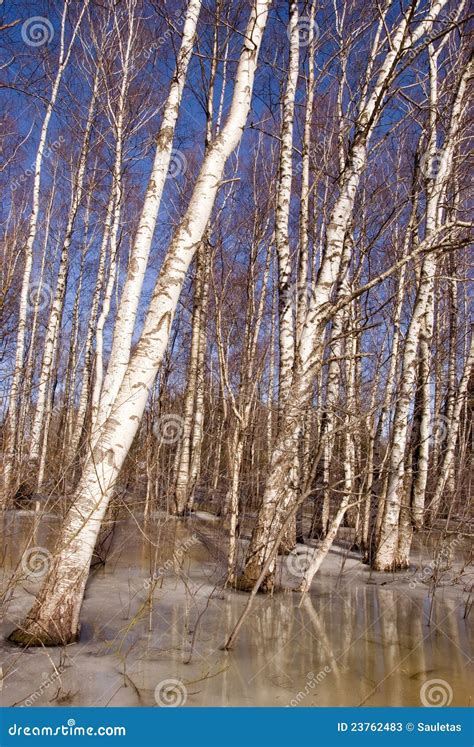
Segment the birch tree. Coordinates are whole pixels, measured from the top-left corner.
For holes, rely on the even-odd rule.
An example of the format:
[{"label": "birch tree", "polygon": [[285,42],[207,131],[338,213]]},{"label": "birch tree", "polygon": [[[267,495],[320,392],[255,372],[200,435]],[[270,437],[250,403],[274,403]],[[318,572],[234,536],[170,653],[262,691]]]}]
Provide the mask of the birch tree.
[{"label": "birch tree", "polygon": [[172,153],[173,138],[188,67],[192,52],[197,23],[201,6],[201,0],[190,0],[187,8],[182,40],[175,71],[170,87],[157,140],[153,165],[144,199],[140,220],[129,261],[127,275],[116,316],[114,327],[115,331],[107,370],[101,390],[97,416],[93,426],[93,443],[99,438],[102,426],[110,412],[112,404],[120,388],[128,362],[139,301],[164,186]]},{"label": "birch tree", "polygon": [[[397,399],[392,437],[392,443],[388,468],[389,473],[384,511],[374,566],[377,570],[394,570],[408,565],[407,551],[410,545],[409,539],[399,534],[398,525],[402,505],[406,500],[403,490],[404,464],[408,430],[408,416],[416,370],[416,360],[420,331],[430,304],[433,291],[433,278],[436,268],[436,253],[430,253],[424,260],[421,267],[420,279],[414,308],[406,338],[403,357],[401,381]],[[436,150],[436,130],[431,130],[427,154],[428,163],[432,164],[434,159],[439,157],[439,167],[434,174],[430,166],[428,172],[428,190],[426,214],[426,234],[429,238],[443,222],[443,211],[441,199],[445,192],[448,177],[451,171],[459,124],[467,82],[472,74],[472,62],[470,62],[460,78],[453,103],[450,121],[445,142],[440,152]],[[405,533],[410,532],[405,521]],[[399,541],[402,545],[399,551]]]},{"label": "birch tree", "polygon": [[125,374],[102,432],[89,458],[85,463],[78,487],[59,537],[51,566],[32,608],[24,621],[11,635],[11,640],[28,645],[61,644],[75,640],[78,635],[80,609],[96,539],[118,474],[132,443],[166,347],[177,302],[187,270],[208,223],[227,159],[238,144],[249,113],[259,50],[270,4],[268,0],[256,0],[252,6],[235,78],[232,100],[226,121],[204,159],[185,214],[171,241],[154,290],[140,339],[127,365]]},{"label": "birch tree", "polygon": [[[384,98],[395,75],[397,64],[406,52],[408,46],[407,35],[410,16],[405,14],[396,24],[390,34],[390,47],[382,59],[374,83],[362,98],[353,136],[340,183],[340,191],[334,205],[326,232],[325,247],[314,293],[307,311],[305,327],[298,346],[291,386],[285,413],[273,451],[269,476],[267,480],[263,502],[249,547],[245,569],[239,581],[239,588],[251,589],[257,581],[281,526],[283,518],[291,509],[291,491],[288,484],[290,469],[288,455],[294,453],[294,445],[300,430],[300,414],[311,396],[313,379],[321,363],[321,344],[317,341],[329,316],[328,309],[333,289],[340,273],[345,237],[351,221],[358,185],[367,160],[367,143],[382,111]],[[412,46],[426,33],[446,3],[442,1],[433,3],[426,17],[411,31],[410,42]],[[387,22],[388,4],[384,9],[370,54],[371,59],[376,58],[379,44],[378,34]],[[269,565],[269,571],[260,588],[264,590],[273,588],[274,563]]]},{"label": "birch tree", "polygon": [[19,308],[14,372],[9,397],[9,409],[7,423],[8,432],[7,441],[8,448],[5,460],[3,505],[5,505],[9,496],[17,429],[18,398],[24,361],[25,343],[27,327],[27,319],[29,307],[28,301],[31,274],[33,263],[33,252],[38,228],[41,185],[45,151],[50,122],[56,104],[63,75],[70,58],[81,21],[90,0],[85,1],[74,25],[70,39],[66,40],[66,23],[70,4],[68,0],[64,4],[61,20],[60,41],[57,69],[41,127],[35,161],[32,194],[32,199],[28,233],[24,254],[24,263]]},{"label": "birch tree", "polygon": [[61,251],[55,294],[51,307],[45,340],[40,375],[37,390],[37,399],[30,440],[30,461],[34,465],[38,460],[42,444],[42,433],[44,436],[44,420],[48,387],[50,380],[58,343],[65,300],[70,250],[77,218],[83,195],[85,173],[96,103],[99,81],[99,77],[96,73],[93,85],[82,145],[80,151],[77,172],[73,180],[73,187],[68,218]]}]

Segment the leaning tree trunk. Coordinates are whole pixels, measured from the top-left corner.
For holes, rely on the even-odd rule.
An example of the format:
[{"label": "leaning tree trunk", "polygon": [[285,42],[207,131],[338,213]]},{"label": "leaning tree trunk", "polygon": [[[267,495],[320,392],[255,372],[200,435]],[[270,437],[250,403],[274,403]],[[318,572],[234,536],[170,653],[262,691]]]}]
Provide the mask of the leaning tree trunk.
[{"label": "leaning tree trunk", "polygon": [[337,512],[330,524],[325,537],[318,548],[316,548],[303,575],[303,579],[297,589],[305,593],[309,591],[314,576],[318,571],[321,565],[328,553],[337,534],[337,532],[349,507],[351,496],[347,493],[341,502]]},{"label": "leaning tree trunk", "polygon": [[79,632],[79,615],[95,543],[120,471],[141,421],[148,397],[165,352],[178,299],[190,264],[208,223],[227,160],[240,141],[250,108],[254,79],[262,36],[266,23],[270,0],[254,0],[237,69],[232,99],[227,120],[205,157],[187,209],[169,247],[154,290],[140,339],[126,369],[125,375],[102,433],[84,466],[83,473],[58,540],[49,569],[34,605],[23,622],[10,636],[11,640],[24,645],[58,645],[76,640]]}]

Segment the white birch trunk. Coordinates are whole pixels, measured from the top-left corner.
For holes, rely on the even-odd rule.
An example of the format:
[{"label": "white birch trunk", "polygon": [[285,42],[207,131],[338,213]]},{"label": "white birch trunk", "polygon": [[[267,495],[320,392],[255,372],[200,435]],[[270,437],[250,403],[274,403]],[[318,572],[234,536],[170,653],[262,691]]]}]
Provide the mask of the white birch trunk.
[{"label": "white birch trunk", "polygon": [[194,422],[197,396],[199,356],[199,350],[201,343],[201,327],[204,323],[203,312],[203,303],[205,279],[205,258],[206,246],[201,244],[196,254],[195,294],[194,298],[192,320],[192,331],[189,362],[187,373],[187,381],[184,404],[182,431],[182,435],[179,448],[176,455],[176,483],[174,501],[170,508],[172,514],[181,515],[185,512],[188,503],[190,483],[190,469],[192,450],[193,422]]},{"label": "white birch trunk", "polygon": [[[288,478],[292,471],[294,449],[301,427],[300,417],[312,394],[312,381],[321,364],[321,345],[322,327],[329,314],[330,297],[340,272],[345,236],[352,217],[356,192],[367,157],[366,148],[368,139],[380,115],[384,94],[393,76],[397,61],[404,52],[408,19],[405,15],[391,34],[391,44],[381,65],[375,84],[363,103],[355,127],[355,133],[340,184],[340,193],[332,210],[326,233],[326,244],[315,290],[309,305],[305,324],[297,350],[293,377],[290,391],[286,400],[285,415],[281,423],[275,444],[262,504],[249,547],[244,571],[238,582],[239,588],[249,591],[257,583],[285,516],[291,508],[288,501],[290,495]],[[425,19],[412,31],[411,40],[414,44],[432,24],[433,20],[444,6],[447,0],[435,1]],[[273,589],[274,559],[268,564],[268,572],[260,587],[264,591]]]},{"label": "white birch trunk", "polygon": [[[399,354],[401,334],[401,317],[406,289],[405,284],[407,265],[403,264],[398,277],[396,297],[393,321],[393,334],[389,368],[386,381],[385,394],[375,439],[379,440],[384,437],[385,430],[387,426],[389,414],[395,398],[397,381],[397,372],[399,364]],[[389,444],[384,452],[381,464],[377,468],[378,475],[382,475],[383,486],[378,497],[378,503],[375,527],[375,537],[379,535],[383,516],[387,482],[388,477],[384,473],[384,467],[389,455]],[[415,184],[419,173],[415,170],[411,212],[403,244],[402,257],[407,256],[413,236],[414,227],[417,213],[418,199],[415,191]]]},{"label": "white birch trunk", "polygon": [[31,435],[30,448],[30,459],[33,466],[38,459],[41,448],[47,393],[59,338],[66,291],[70,249],[77,217],[83,194],[85,171],[95,110],[99,80],[99,76],[96,74],[83,138],[76,177],[73,181],[70,210],[61,252],[55,294],[51,308],[45,339],[41,368],[37,390],[37,400]]},{"label": "white birch trunk", "polygon": [[[131,58],[135,37],[133,15],[128,29],[127,43],[122,54],[122,78],[118,99],[117,110],[111,117],[115,125],[115,150],[112,174],[112,184],[106,214],[100,250],[96,282],[93,296],[85,346],[83,371],[81,389],[75,426],[69,446],[68,454],[69,460],[74,460],[83,431],[87,406],[91,394],[91,430],[97,418],[103,378],[103,332],[110,308],[117,268],[118,235],[121,211],[123,153],[125,136],[126,99],[132,70]],[[104,285],[107,250],[109,245],[109,274],[102,303],[101,313],[97,319],[101,293]],[[95,357],[93,353],[94,335],[96,342]],[[94,364],[94,377],[91,385],[93,362]]]},{"label": "white birch trunk", "polygon": [[424,522],[424,516],[425,496],[428,477],[431,428],[432,423],[431,414],[431,387],[430,374],[431,366],[430,343],[432,339],[433,328],[434,296],[432,291],[431,297],[428,301],[428,308],[420,332],[418,378],[420,415],[418,435],[419,441],[416,451],[416,469],[413,478],[411,504],[413,525],[417,529],[421,529]]},{"label": "white birch trunk", "polygon": [[[409,501],[404,492],[405,483],[404,476],[405,452],[407,441],[409,414],[415,375],[420,330],[429,306],[430,298],[433,291],[433,279],[436,269],[436,255],[430,253],[423,261],[417,295],[412,316],[406,337],[399,394],[396,405],[392,437],[392,443],[388,467],[388,483],[382,522],[374,564],[376,570],[390,571],[408,566],[408,557],[400,554],[399,521],[401,507]],[[430,237],[441,224],[442,214],[442,196],[451,170],[456,135],[467,81],[471,74],[472,62],[464,71],[454,98],[450,122],[444,146],[440,153],[436,146],[436,132],[434,127],[431,128],[428,155],[430,163],[436,156],[440,165],[436,174],[428,177],[428,193],[426,213],[426,236]],[[431,100],[431,109],[436,105],[436,92]],[[436,75],[432,76],[433,91],[436,91]],[[405,550],[410,547],[408,543],[403,542]]]},{"label": "white birch trunk", "polygon": [[[46,213],[44,239],[42,249],[42,256],[38,282],[38,291],[35,295],[33,307],[30,335],[30,342],[21,393],[22,400],[19,418],[20,428],[20,433],[25,434],[26,430],[28,412],[30,408],[32,387],[32,382],[34,363],[35,344],[37,331],[41,293],[44,282],[44,276],[47,248],[50,236],[50,230],[51,216],[55,192],[56,180],[56,172],[54,178]],[[22,444],[19,444],[21,450]]]},{"label": "white birch trunk", "polygon": [[446,446],[440,469],[438,478],[432,498],[429,505],[430,516],[433,520],[437,515],[442,504],[443,493],[453,465],[456,446],[462,411],[468,389],[469,381],[472,374],[474,363],[474,335],[471,331],[471,341],[469,354],[465,364],[464,370],[460,381],[447,437]]},{"label": "white birch trunk", "polygon": [[65,34],[67,13],[69,6],[69,0],[65,1],[62,15],[59,54],[57,72],[52,88],[41,129],[35,162],[31,212],[29,219],[29,226],[25,249],[25,260],[20,295],[14,370],[9,396],[9,408],[7,422],[7,452],[5,458],[4,483],[5,493],[1,502],[5,503],[8,497],[10,480],[13,464],[17,424],[18,398],[23,370],[28,311],[29,311],[28,297],[30,289],[30,280],[33,263],[33,250],[37,232],[40,198],[41,180],[46,143],[50,120],[55,106],[63,74],[69,60],[71,52],[82,17],[90,1],[85,0],[67,47],[65,43]]},{"label": "white birch trunk", "polygon": [[290,206],[293,172],[292,163],[294,108],[299,66],[299,48],[298,3],[294,0],[289,0],[290,20],[288,30],[290,41],[289,70],[283,105],[279,167],[276,202],[275,225],[275,239],[278,269],[279,303],[279,411],[283,408],[290,387],[294,356],[294,330],[293,305],[295,294],[292,287],[292,279],[289,238],[289,228]]},{"label": "white birch trunk", "polygon": [[173,139],[189,63],[192,53],[196,28],[201,7],[201,0],[189,0],[183,31],[182,41],[157,140],[154,161],[147,188],[137,231],[129,258],[126,278],[116,315],[114,332],[109,362],[102,389],[97,417],[94,423],[94,444],[100,437],[100,431],[111,411],[112,405],[122,383],[129,360],[137,312],[163,191],[172,153]]},{"label": "white birch trunk", "polygon": [[187,510],[191,511],[193,509],[196,486],[201,472],[201,459],[204,434],[205,376],[205,358],[207,343],[207,316],[209,292],[209,257],[206,253],[205,259],[204,278],[199,341],[197,367],[196,394],[195,410],[191,446],[191,454]]},{"label": "white birch trunk", "polygon": [[137,430],[168,342],[172,321],[187,270],[208,223],[227,159],[240,141],[250,107],[258,54],[271,0],[254,0],[236,74],[232,101],[226,123],[206,155],[186,212],[171,242],[154,291],[141,336],[130,362],[102,434],[84,468],[82,476],[59,538],[49,570],[35,602],[26,619],[9,638],[19,643],[33,645],[66,643],[76,639],[79,631],[79,615],[93,551],[101,524],[117,478]]}]

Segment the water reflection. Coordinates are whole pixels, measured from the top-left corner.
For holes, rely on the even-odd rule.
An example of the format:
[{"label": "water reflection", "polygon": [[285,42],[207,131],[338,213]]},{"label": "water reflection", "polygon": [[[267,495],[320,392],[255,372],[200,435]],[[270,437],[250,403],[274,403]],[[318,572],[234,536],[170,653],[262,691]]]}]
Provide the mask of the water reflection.
[{"label": "water reflection", "polygon": [[[334,553],[315,580],[310,596],[282,590],[271,597],[258,596],[233,651],[221,651],[222,645],[239,616],[247,599],[246,595],[223,589],[220,585],[225,571],[218,529],[213,523],[156,519],[144,527],[131,520],[118,523],[107,565],[96,570],[88,585],[82,613],[81,642],[64,650],[20,652],[3,639],[0,650],[4,673],[3,704],[21,703],[36,692],[35,705],[155,705],[154,690],[162,680],[174,678],[185,683],[188,705],[253,706],[420,705],[420,688],[428,679],[446,679],[453,691],[452,705],[469,705],[470,632],[460,592],[456,598],[451,589],[438,589],[432,609],[424,586],[411,590],[408,583],[378,577],[370,584],[368,573],[355,562],[339,576],[341,557]],[[3,528],[4,566],[3,586],[18,560],[33,530],[35,544],[52,547],[58,519],[46,516],[37,528],[31,515],[10,515]],[[4,615],[1,632],[6,635],[30,604],[37,585],[23,579]],[[60,660],[64,662],[60,678],[50,687],[42,686]],[[155,575],[157,579],[152,595],[147,590],[146,581]],[[184,554],[175,554],[179,547],[186,547]]]}]

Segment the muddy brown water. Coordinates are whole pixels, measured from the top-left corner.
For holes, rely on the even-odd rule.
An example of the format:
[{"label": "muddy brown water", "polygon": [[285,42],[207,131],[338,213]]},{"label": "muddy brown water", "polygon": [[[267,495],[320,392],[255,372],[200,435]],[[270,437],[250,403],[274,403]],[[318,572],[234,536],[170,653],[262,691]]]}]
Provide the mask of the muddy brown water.
[{"label": "muddy brown water", "polygon": [[[30,512],[10,512],[2,528],[3,568],[0,580],[4,590],[16,565],[19,575],[11,599],[4,600],[1,627],[0,660],[3,676],[0,697],[3,705],[148,706],[176,703],[187,706],[415,706],[437,701],[462,707],[472,703],[472,616],[465,618],[470,568],[464,566],[467,549],[457,547],[459,579],[455,586],[443,575],[433,601],[427,582],[430,556],[418,557],[419,568],[396,576],[372,574],[340,546],[334,546],[305,598],[286,588],[269,597],[258,595],[232,652],[221,648],[247,601],[247,595],[221,588],[224,571],[223,541],[218,524],[210,516],[170,521],[159,515],[144,526],[142,517],[117,522],[106,565],[95,570],[89,582],[81,614],[81,640],[62,649],[19,650],[5,639],[30,606],[41,581],[22,567],[21,559],[25,546],[50,549],[58,524],[57,516],[44,516],[32,536],[34,517]],[[283,559],[280,580],[284,587],[294,583],[304,559]],[[154,571],[156,578],[149,606],[149,581]]]}]

